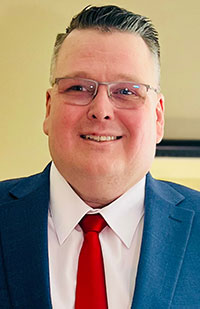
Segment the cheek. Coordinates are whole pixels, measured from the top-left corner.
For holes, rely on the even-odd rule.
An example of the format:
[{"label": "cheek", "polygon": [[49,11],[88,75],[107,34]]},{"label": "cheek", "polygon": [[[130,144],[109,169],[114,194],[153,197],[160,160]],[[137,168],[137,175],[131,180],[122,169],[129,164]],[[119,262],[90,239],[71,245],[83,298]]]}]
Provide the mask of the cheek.
[{"label": "cheek", "polygon": [[64,147],[68,139],[69,130],[70,122],[69,124],[70,118],[68,119],[66,111],[60,108],[59,109],[54,108],[52,111],[50,119],[49,136],[49,141],[51,149],[56,149]]},{"label": "cheek", "polygon": [[146,131],[148,126],[148,122],[147,120],[144,112],[139,110],[137,111],[131,111],[131,113],[127,115],[125,116],[127,117],[123,117],[123,122],[125,127],[128,132],[129,137],[134,143],[134,140],[140,139],[144,134]]},{"label": "cheek", "polygon": [[58,147],[64,151],[64,149],[68,149],[68,150],[72,149],[74,144],[77,140],[78,139],[76,139],[79,126],[84,115],[84,110],[76,106],[65,105],[55,106],[55,110],[52,110],[51,119],[51,125],[49,139],[51,143],[51,146],[55,148]]},{"label": "cheek", "polygon": [[69,106],[59,104],[61,105],[59,106],[55,106],[53,110],[52,108],[51,121],[51,133],[54,134],[60,133],[65,134],[69,131],[69,128],[73,126],[76,121],[76,113],[74,112],[72,113],[69,107]]},{"label": "cheek", "polygon": [[156,115],[148,109],[142,109],[144,110],[134,111],[129,115],[125,115],[127,116],[122,118],[125,120],[123,122],[126,128],[128,137],[127,139],[126,148],[126,152],[130,154],[134,154],[138,153],[143,150],[146,151],[148,146],[153,146],[156,142]]}]

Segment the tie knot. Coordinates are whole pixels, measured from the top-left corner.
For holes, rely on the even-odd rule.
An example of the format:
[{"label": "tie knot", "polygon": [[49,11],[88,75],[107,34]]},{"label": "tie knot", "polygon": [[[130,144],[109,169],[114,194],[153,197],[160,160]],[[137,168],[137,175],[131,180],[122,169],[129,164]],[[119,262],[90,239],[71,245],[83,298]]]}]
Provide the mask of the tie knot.
[{"label": "tie knot", "polygon": [[99,214],[94,214],[96,215],[85,215],[79,223],[84,233],[91,232],[95,232],[100,233],[107,224],[103,217]]}]

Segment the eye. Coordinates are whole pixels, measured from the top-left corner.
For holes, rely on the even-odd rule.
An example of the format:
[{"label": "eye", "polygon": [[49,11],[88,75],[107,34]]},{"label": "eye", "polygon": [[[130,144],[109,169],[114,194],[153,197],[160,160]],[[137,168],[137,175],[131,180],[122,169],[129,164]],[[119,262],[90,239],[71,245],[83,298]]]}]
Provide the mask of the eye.
[{"label": "eye", "polygon": [[124,89],[120,89],[119,92],[120,94],[125,95],[136,95],[136,92],[132,90],[131,90],[128,88],[122,88]]},{"label": "eye", "polygon": [[71,86],[65,89],[65,92],[76,91],[80,92],[79,91],[81,92],[88,91],[84,86],[80,85],[75,85]]},{"label": "eye", "polygon": [[134,96],[136,97],[138,96],[138,92],[137,89],[134,89],[130,87],[123,87],[125,88],[121,88],[115,89],[112,93],[115,95],[130,96]]}]

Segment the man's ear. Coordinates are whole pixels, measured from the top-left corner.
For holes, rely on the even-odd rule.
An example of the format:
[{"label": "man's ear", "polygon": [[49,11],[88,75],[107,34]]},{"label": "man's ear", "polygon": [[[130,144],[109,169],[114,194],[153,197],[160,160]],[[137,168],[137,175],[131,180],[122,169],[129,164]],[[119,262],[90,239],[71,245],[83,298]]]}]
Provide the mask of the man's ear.
[{"label": "man's ear", "polygon": [[161,93],[159,94],[158,95],[156,109],[156,143],[158,143],[162,140],[164,133],[164,97]]},{"label": "man's ear", "polygon": [[51,110],[51,89],[48,89],[46,93],[46,111],[45,118],[43,124],[43,130],[46,135],[48,135],[49,129],[49,121]]}]

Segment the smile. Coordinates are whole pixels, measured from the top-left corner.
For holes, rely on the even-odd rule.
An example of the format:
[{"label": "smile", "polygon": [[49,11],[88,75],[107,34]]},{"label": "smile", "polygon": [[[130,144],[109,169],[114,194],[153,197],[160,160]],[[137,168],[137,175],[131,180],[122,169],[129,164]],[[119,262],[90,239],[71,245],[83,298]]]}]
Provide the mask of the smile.
[{"label": "smile", "polygon": [[80,137],[87,140],[91,140],[97,142],[104,142],[117,140],[123,137],[121,136],[105,136],[89,135],[80,135]]}]

